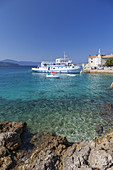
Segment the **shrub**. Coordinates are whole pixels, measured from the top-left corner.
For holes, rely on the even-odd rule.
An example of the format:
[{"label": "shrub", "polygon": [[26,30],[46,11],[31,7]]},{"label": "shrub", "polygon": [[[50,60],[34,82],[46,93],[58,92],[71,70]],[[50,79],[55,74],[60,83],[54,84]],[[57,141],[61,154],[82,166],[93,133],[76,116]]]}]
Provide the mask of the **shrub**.
[{"label": "shrub", "polygon": [[105,66],[109,67],[107,66],[113,66],[113,58],[110,58],[106,60]]}]

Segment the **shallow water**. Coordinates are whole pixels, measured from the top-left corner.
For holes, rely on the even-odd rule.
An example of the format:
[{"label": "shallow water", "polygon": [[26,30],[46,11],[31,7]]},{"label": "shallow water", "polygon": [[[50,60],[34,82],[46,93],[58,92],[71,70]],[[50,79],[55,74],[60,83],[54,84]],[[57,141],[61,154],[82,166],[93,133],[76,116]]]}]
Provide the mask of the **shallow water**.
[{"label": "shallow water", "polygon": [[80,75],[78,74],[75,76],[64,75],[60,75],[60,79],[46,78],[46,74],[31,73],[31,67],[18,67],[16,68],[0,67],[0,121],[6,121],[4,120],[15,121],[26,121],[30,132],[35,133],[43,131],[50,131],[57,135],[66,136],[70,142],[84,140],[89,140],[93,138],[98,135],[95,129],[97,125],[101,124],[104,128],[103,134],[113,128],[113,125],[107,120],[112,119],[112,109],[109,116],[104,116],[101,114],[106,104],[113,104],[113,90],[109,88],[113,80],[113,75],[92,74],[89,77],[89,74]]}]

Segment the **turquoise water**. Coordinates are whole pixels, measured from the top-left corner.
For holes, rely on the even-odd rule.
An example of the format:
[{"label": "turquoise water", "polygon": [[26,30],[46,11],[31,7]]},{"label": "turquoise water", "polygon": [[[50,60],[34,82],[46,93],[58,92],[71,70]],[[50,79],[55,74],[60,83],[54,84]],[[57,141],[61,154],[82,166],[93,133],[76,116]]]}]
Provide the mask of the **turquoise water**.
[{"label": "turquoise water", "polygon": [[4,120],[15,121],[26,121],[28,126],[29,131],[34,134],[35,133],[43,131],[48,131],[52,132],[57,135],[66,136],[68,140],[72,142],[74,141],[89,140],[99,135],[96,131],[96,126],[101,124],[104,129],[103,134],[107,132],[113,128],[112,121],[113,123],[113,111],[111,107],[108,114],[106,108],[106,104],[113,104],[113,89],[110,88],[110,85],[113,81],[113,76],[111,75],[93,74],[89,75],[89,74],[80,75],[78,74],[72,77],[67,75],[60,75],[59,79],[46,78],[46,74],[31,73],[31,67],[18,67],[16,68],[0,67],[0,121],[6,121]]}]

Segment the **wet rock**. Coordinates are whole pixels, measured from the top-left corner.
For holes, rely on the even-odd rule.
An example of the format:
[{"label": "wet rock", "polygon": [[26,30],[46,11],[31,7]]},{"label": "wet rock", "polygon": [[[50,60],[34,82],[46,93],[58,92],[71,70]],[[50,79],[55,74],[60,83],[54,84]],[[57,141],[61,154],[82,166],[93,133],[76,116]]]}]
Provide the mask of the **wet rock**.
[{"label": "wet rock", "polygon": [[103,126],[101,125],[97,125],[95,131],[96,129],[96,131],[99,135],[103,133]]}]

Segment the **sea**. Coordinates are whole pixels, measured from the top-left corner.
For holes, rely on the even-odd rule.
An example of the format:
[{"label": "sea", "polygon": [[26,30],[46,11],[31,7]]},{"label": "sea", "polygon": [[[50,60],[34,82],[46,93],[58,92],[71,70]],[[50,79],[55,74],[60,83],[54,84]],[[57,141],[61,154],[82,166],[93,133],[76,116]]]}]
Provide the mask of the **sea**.
[{"label": "sea", "polygon": [[47,78],[45,73],[31,73],[31,67],[0,67],[0,122],[5,121],[25,121],[27,124],[28,131],[32,134],[43,132],[50,132],[55,135],[64,136],[71,142],[80,141],[87,141],[99,136],[103,135],[109,131],[113,130],[113,89],[109,87],[113,81],[113,75],[109,74],[77,74],[73,76],[69,76],[68,74],[61,74],[58,79],[56,78]]}]

